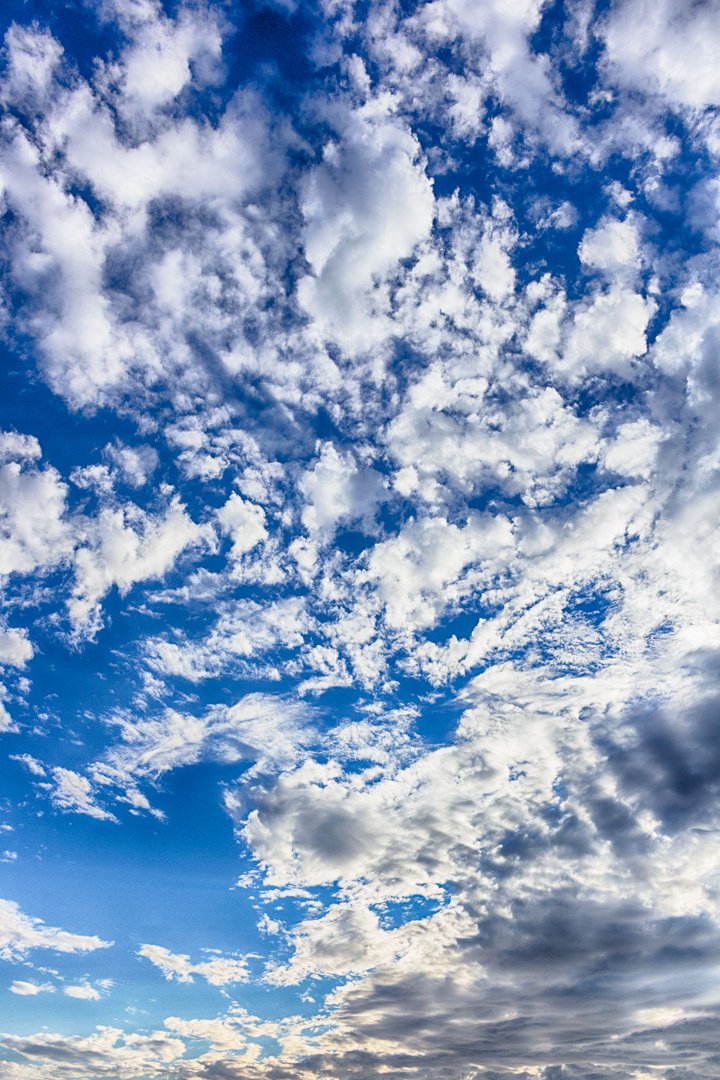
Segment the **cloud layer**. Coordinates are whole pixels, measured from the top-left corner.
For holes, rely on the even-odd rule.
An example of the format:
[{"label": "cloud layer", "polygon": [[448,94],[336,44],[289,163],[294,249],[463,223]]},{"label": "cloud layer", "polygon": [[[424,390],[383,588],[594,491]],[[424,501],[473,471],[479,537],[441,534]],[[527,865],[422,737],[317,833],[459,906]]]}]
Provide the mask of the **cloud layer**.
[{"label": "cloud layer", "polygon": [[0,901],[0,949],[12,1011],[3,1040],[1,1080],[394,1078],[398,1080],[709,1080],[717,1076],[720,739],[718,735],[719,253],[718,5],[622,0],[608,5],[456,0],[162,5],[154,0],[106,0],[59,13],[39,1],[5,19],[1,98],[2,332],[10,395],[0,417],[0,716],[10,782],[0,821],[7,834],[8,899]]}]

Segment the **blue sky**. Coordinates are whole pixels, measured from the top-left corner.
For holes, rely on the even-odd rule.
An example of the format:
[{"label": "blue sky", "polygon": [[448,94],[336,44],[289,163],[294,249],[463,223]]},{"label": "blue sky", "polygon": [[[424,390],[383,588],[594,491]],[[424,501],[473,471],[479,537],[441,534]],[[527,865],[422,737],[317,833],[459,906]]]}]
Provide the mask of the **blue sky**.
[{"label": "blue sky", "polygon": [[0,150],[2,399],[0,406],[0,736],[4,755],[0,826],[0,1080],[367,1080],[710,1080],[717,1077],[720,739],[718,735],[720,224],[720,13],[716,1],[294,0],[162,4],[154,0],[12,1],[3,5]]}]

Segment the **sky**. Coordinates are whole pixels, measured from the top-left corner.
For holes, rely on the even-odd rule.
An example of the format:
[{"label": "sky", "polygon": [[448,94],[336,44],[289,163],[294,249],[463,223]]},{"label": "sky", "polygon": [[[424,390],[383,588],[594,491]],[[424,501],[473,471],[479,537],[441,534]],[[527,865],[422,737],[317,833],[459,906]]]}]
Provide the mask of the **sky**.
[{"label": "sky", "polygon": [[708,0],[5,0],[0,13],[0,352],[3,374],[0,408],[0,1080],[716,1080],[720,1075],[720,64],[720,3]]}]

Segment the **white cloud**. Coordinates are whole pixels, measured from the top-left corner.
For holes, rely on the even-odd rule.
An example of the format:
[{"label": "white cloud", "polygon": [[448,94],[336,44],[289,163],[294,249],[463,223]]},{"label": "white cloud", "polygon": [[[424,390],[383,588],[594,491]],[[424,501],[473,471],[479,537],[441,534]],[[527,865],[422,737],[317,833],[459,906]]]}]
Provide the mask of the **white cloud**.
[{"label": "white cloud", "polygon": [[100,807],[95,800],[92,783],[84,776],[74,771],[61,767],[55,767],[52,771],[55,786],[50,795],[53,804],[62,811],[85,814],[98,820],[117,821],[114,815]]},{"label": "white cloud", "polygon": [[43,992],[54,992],[55,988],[50,983],[40,984],[19,980],[14,980],[8,989],[13,993],[22,996],[34,996]]},{"label": "white cloud", "polygon": [[304,236],[305,254],[314,274],[301,279],[297,290],[301,305],[317,322],[320,331],[338,340],[354,354],[368,349],[378,334],[372,315],[375,310],[381,317],[388,304],[382,289],[373,289],[373,281],[384,281],[430,231],[433,212],[432,187],[422,167],[417,139],[385,113],[380,103],[376,114],[370,106],[344,118],[339,141],[326,143],[322,163],[314,167],[307,178],[302,205],[305,222]]},{"label": "white cloud", "polygon": [[[211,705],[202,717],[167,709],[157,718],[114,717],[112,722],[119,727],[121,741],[108,747],[104,755],[89,767],[96,783],[106,790],[122,790],[119,799],[141,809],[149,809],[137,787],[144,780],[158,777],[167,771],[203,761],[219,761],[225,763],[254,762],[251,774],[288,766],[296,760],[299,749],[313,742],[316,737],[308,705],[268,694],[250,693],[233,705]],[[93,801],[88,808],[81,802],[67,807],[89,813],[96,805]],[[98,808],[97,816],[114,817]],[[80,794],[80,801],[85,797],[84,789]]]},{"label": "white cloud", "polygon": [[649,477],[656,461],[658,446],[662,439],[662,429],[643,419],[621,425],[617,429],[613,443],[607,448],[604,457],[606,467],[625,476],[638,476]]},{"label": "white cloud", "polygon": [[603,370],[617,373],[629,380],[633,379],[634,361],[645,354],[647,347],[646,330],[650,319],[657,309],[655,301],[623,287],[613,287],[608,291],[597,295],[592,302],[575,313],[562,358],[558,363],[559,370],[573,378],[580,378],[588,372]]},{"label": "white cloud", "polygon": [[[166,1066],[184,1054],[185,1044],[179,1039],[169,1037],[165,1031],[157,1031],[150,1034],[126,1033],[119,1029],[103,1025],[100,1030],[87,1036],[65,1035],[45,1031],[29,1036],[5,1035],[3,1044],[12,1051],[28,1058],[34,1063],[45,1060],[52,1063],[48,1072],[41,1068],[40,1077],[58,1077],[58,1061],[70,1075],[91,1076],[100,1069],[110,1074],[119,1070],[126,1075],[160,1075]],[[34,1064],[30,1076],[34,1080],[39,1075]],[[27,1073],[19,1072],[23,1080]]]},{"label": "white cloud", "polygon": [[29,754],[26,753],[21,755],[11,755],[11,760],[16,760],[22,762],[28,769],[32,775],[44,777],[46,774],[44,767],[41,763]]},{"label": "white cloud", "polygon": [[557,81],[546,56],[531,52],[528,40],[540,24],[542,4],[535,0],[518,0],[512,4],[497,0],[478,5],[471,0],[434,0],[419,9],[413,21],[424,30],[429,46],[460,40],[464,46],[462,54],[467,63],[483,68],[481,57],[485,54],[492,87],[511,111],[511,115],[525,135],[532,139],[540,138],[548,143],[553,153],[562,156],[576,152],[581,146],[577,124],[564,105]]},{"label": "white cloud", "polygon": [[232,559],[239,559],[269,535],[265,526],[265,512],[261,507],[244,500],[233,492],[226,503],[217,512],[222,534],[231,536],[232,544],[230,555]]},{"label": "white cloud", "polygon": [[471,514],[463,527],[459,527],[438,516],[410,521],[396,538],[378,543],[373,549],[369,560],[368,577],[377,580],[387,622],[394,628],[418,629],[433,626],[448,605],[479,585],[477,578],[465,578],[464,570],[476,563],[481,578],[513,543],[510,523],[501,517],[485,518],[478,514]]},{"label": "white cloud", "polygon": [[114,943],[102,941],[99,937],[73,934],[54,927],[47,926],[41,919],[26,916],[15,902],[0,899],[0,954],[4,959],[11,960],[21,957],[29,950],[35,948],[51,949],[57,952],[68,953],[80,951],[90,951],[101,948],[107,948]]},{"label": "white cloud", "polygon": [[642,0],[632,0],[628,3],[613,5],[603,27],[603,36],[606,48],[606,65],[609,78],[622,86],[662,93],[673,104],[697,109],[720,104],[720,80],[716,60],[720,37],[715,10],[712,4],[687,4],[673,0],[659,0],[655,4]]},{"label": "white cloud", "polygon": [[73,598],[68,605],[70,616],[79,634],[92,637],[101,625],[100,601],[115,584],[123,595],[135,584],[144,580],[162,578],[172,566],[180,553],[188,547],[205,544],[212,540],[212,530],[193,523],[178,497],[174,496],[164,513],[151,514],[130,503],[117,509],[102,509],[96,519],[86,522],[85,546],[79,547],[75,554],[76,585]]},{"label": "white cloud", "polygon": [[63,987],[63,993],[67,996],[77,999],[84,1000],[99,1000],[101,996],[98,990],[87,984],[80,984],[78,985],[71,985]]},{"label": "white cloud", "polygon": [[14,460],[0,467],[0,573],[7,575],[14,573],[27,574],[35,570],[45,570],[67,560],[72,550],[72,538],[65,514],[67,489],[56,470],[50,467],[40,470],[33,467],[25,468]]},{"label": "white cloud", "polygon": [[123,3],[104,0],[101,9],[107,18],[115,15],[132,42],[123,51],[117,64],[111,66],[105,75],[119,91],[119,100],[124,111],[136,119],[152,113],[173,101],[191,81],[193,73],[200,84],[216,79],[221,52],[222,38],[217,19],[209,11],[181,9],[176,19],[166,18],[156,4]]},{"label": "white cloud", "polygon": [[373,531],[373,522],[378,502],[382,498],[383,488],[381,477],[375,470],[359,467],[352,452],[342,454],[330,443],[325,443],[320,446],[319,458],[312,467],[305,472],[298,485],[307,503],[302,512],[302,522],[309,533],[325,540],[331,537],[339,522],[359,521],[365,531]]},{"label": "white cloud", "polygon": [[0,459],[4,462],[11,461],[36,460],[42,456],[41,446],[35,436],[30,436],[12,431],[0,432]]},{"label": "white cloud", "polygon": [[7,77],[0,92],[0,97],[4,103],[15,103],[29,101],[34,104],[45,97],[50,87],[52,78],[63,54],[63,47],[48,33],[13,24],[7,31],[5,39],[8,63]]},{"label": "white cloud", "polygon": [[148,480],[158,466],[159,458],[156,450],[149,446],[130,447],[118,442],[113,445],[106,446],[106,453],[115,465],[125,482],[136,488],[142,487]]},{"label": "white cloud", "polygon": [[202,975],[210,985],[218,986],[248,981],[249,975],[246,960],[223,957],[191,964],[189,956],[182,954],[173,954],[161,946],[146,944],[141,946],[137,954],[148,959],[161,970],[166,979],[186,983],[193,983],[193,974]]},{"label": "white cloud", "polygon": [[5,628],[0,628],[0,664],[23,668],[32,657],[34,653],[33,647],[28,638],[27,631],[23,629]]},{"label": "white cloud", "polygon": [[578,250],[581,262],[607,272],[612,276],[625,268],[632,269],[639,267],[639,248],[637,231],[632,221],[607,220],[592,230],[586,230]]}]

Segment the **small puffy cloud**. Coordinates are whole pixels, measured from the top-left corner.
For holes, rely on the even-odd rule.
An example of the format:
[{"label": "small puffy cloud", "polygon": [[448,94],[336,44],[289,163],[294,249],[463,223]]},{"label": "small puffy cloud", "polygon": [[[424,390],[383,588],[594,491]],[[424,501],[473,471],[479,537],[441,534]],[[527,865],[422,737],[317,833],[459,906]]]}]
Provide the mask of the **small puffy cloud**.
[{"label": "small puffy cloud", "polygon": [[[0,575],[27,574],[35,570],[43,571],[67,560],[73,548],[73,540],[65,513],[67,488],[56,470],[49,466],[41,470],[14,460],[0,466]],[[31,461],[37,456],[33,453],[21,455]]]},{"label": "small puffy cloud", "polygon": [[104,941],[98,937],[70,933],[54,927],[48,926],[40,919],[26,916],[14,901],[0,900],[0,957],[11,960],[24,955],[28,950],[36,948],[52,949],[58,952],[69,953],[81,951],[91,951],[101,948],[108,948],[113,943]]},{"label": "small puffy cloud", "polygon": [[261,507],[243,499],[234,492],[222,507],[216,512],[222,533],[231,537],[232,545],[230,555],[235,561],[269,536],[265,524],[265,512]]},{"label": "small puffy cloud", "polygon": [[594,229],[586,231],[579,246],[578,252],[581,262],[608,273],[612,276],[626,269],[636,269],[639,265],[639,250],[637,230],[632,221],[609,220],[599,225]]},{"label": "small puffy cloud", "polygon": [[101,7],[108,17],[112,11],[130,40],[122,52],[118,63],[111,68],[110,74],[119,91],[118,99],[121,108],[136,120],[170,104],[195,77],[197,83],[212,82],[217,77],[222,43],[221,26],[211,10],[181,9],[176,19],[164,17],[154,5],[127,4],[105,0]]},{"label": "small puffy cloud", "polygon": [[32,657],[34,652],[33,647],[28,638],[27,631],[23,629],[5,628],[0,628],[0,664],[23,668]]},{"label": "small puffy cloud", "polygon": [[0,96],[4,104],[36,104],[46,96],[54,73],[61,61],[64,49],[48,32],[12,24],[5,35],[5,43],[8,65]]},{"label": "small puffy cloud", "polygon": [[34,996],[40,993],[45,992],[54,993],[55,987],[50,983],[38,984],[26,981],[14,980],[9,988],[10,992],[20,996]]},{"label": "small puffy cloud", "polygon": [[641,476],[646,478],[651,475],[663,433],[661,428],[650,423],[646,418],[619,425],[612,442],[605,451],[604,460],[606,467],[624,476]]},{"label": "small puffy cloud", "polygon": [[505,202],[497,198],[494,202],[492,216],[486,223],[486,228],[474,254],[472,269],[473,279],[486,295],[496,302],[501,302],[510,296],[514,290],[516,274],[512,264],[511,255],[517,239],[516,235],[510,225],[510,210]]},{"label": "small puffy cloud", "polygon": [[305,255],[314,275],[301,279],[298,289],[300,303],[325,333],[341,342],[354,353],[368,349],[376,335],[374,320],[368,316],[374,307],[384,310],[388,300],[373,284],[386,278],[429,232],[433,214],[433,191],[420,159],[420,147],[414,135],[389,117],[376,116],[369,110],[348,114],[339,140],[326,145],[322,163],[313,168],[305,182],[302,205],[305,222],[304,235]]},{"label": "small puffy cloud", "polygon": [[63,993],[67,996],[77,999],[84,1000],[99,1000],[101,996],[98,990],[88,984],[81,984],[79,985],[70,985],[63,988]]},{"label": "small puffy cloud", "polygon": [[9,712],[7,710],[1,699],[6,693],[6,687],[0,683],[0,732],[17,732],[19,729]]},{"label": "small puffy cloud", "polygon": [[185,983],[192,983],[194,973],[203,977],[212,985],[217,986],[248,981],[249,975],[247,964],[243,959],[220,957],[191,964],[189,956],[184,954],[174,954],[160,946],[146,944],[141,946],[138,955],[148,959],[159,968],[168,981],[174,980]]},{"label": "small puffy cloud", "polygon": [[394,628],[414,630],[433,626],[449,604],[458,600],[478,583],[465,572],[472,565],[503,563],[512,550],[513,541],[510,523],[500,516],[494,518],[471,514],[464,526],[457,526],[438,515],[409,521],[397,536],[375,545],[369,558],[367,577],[377,582],[387,623]]},{"label": "small puffy cloud", "polygon": [[25,765],[32,775],[43,777],[47,774],[41,762],[35,759],[32,755],[26,753],[21,755],[10,755],[10,759],[18,761]]},{"label": "small puffy cloud", "polygon": [[118,441],[114,444],[109,444],[105,450],[106,455],[113,463],[125,482],[135,488],[142,487],[148,480],[159,464],[159,457],[157,452],[153,447],[145,445],[137,447],[129,447]]},{"label": "small puffy cloud", "polygon": [[305,472],[298,485],[307,503],[302,512],[302,522],[310,534],[321,539],[329,539],[340,521],[359,521],[366,531],[372,531],[375,514],[384,490],[381,478],[376,471],[359,466],[351,452],[342,455],[331,443],[324,443],[321,448],[319,458],[313,466]]},{"label": "small puffy cloud", "polygon": [[21,434],[13,431],[0,432],[0,460],[4,463],[10,461],[20,462],[25,460],[32,461],[41,458],[41,447],[35,436]]},{"label": "small puffy cloud", "polygon": [[572,378],[580,378],[589,372],[607,371],[616,373],[628,379],[633,377],[634,362],[647,351],[646,330],[650,319],[657,309],[655,301],[624,287],[616,286],[595,297],[589,305],[584,305],[575,313],[562,358],[558,363],[559,370]]}]

